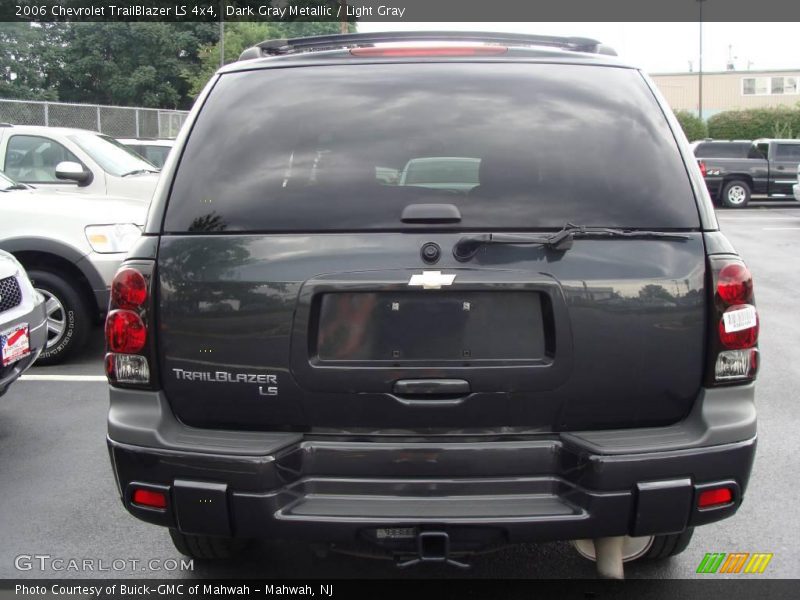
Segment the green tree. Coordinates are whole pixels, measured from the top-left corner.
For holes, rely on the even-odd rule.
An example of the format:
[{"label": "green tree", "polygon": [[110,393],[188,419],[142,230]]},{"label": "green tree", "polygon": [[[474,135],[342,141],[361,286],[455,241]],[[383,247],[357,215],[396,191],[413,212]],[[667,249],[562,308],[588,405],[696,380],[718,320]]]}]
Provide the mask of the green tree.
[{"label": "green tree", "polygon": [[192,101],[185,75],[200,67],[199,50],[205,45],[218,39],[217,26],[211,23],[122,22],[106,23],[73,23],[61,23],[62,29],[58,54],[49,66],[61,100],[74,102],[167,108],[188,108]]},{"label": "green tree", "polygon": [[708,131],[705,122],[690,112],[683,110],[675,111],[675,115],[680,124],[683,131],[689,141],[696,141],[708,137]]},{"label": "green tree", "polygon": [[59,28],[52,24],[34,24],[19,22],[0,22],[0,98],[35,100],[58,100],[57,86],[51,75],[49,67],[54,55],[54,51],[58,46]]},{"label": "green tree", "polygon": [[800,104],[794,107],[785,106],[766,108],[727,111],[715,114],[708,121],[709,136],[719,139],[755,139],[763,137],[783,137],[790,138],[800,136]]},{"label": "green tree", "polygon": [[[301,21],[292,22],[226,22],[225,27],[224,52],[225,63],[236,61],[243,50],[267,39],[279,39],[296,37],[339,33],[341,25],[337,22]],[[205,45],[199,49],[200,64],[199,68],[184,72],[184,77],[190,88],[190,96],[196,97],[220,65],[220,52],[219,41]],[[349,24],[349,31],[355,31],[354,24]]]}]

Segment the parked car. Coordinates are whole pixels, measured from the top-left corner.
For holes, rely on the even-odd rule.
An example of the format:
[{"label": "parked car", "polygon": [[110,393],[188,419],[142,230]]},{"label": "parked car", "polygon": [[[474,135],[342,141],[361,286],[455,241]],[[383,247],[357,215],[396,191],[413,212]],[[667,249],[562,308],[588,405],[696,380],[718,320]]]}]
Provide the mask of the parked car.
[{"label": "parked car", "polygon": [[33,364],[45,346],[46,335],[45,299],[35,291],[22,266],[11,254],[0,250],[0,396],[3,396],[13,382]]},{"label": "parked car", "polygon": [[134,152],[108,136],[87,130],[55,127],[4,125],[0,127],[0,164],[6,175],[18,181],[44,189],[78,192],[102,196],[133,198],[149,202],[158,179],[158,169]]},{"label": "parked car", "polygon": [[752,142],[744,141],[706,141],[695,144],[694,151],[710,193],[724,206],[731,208],[743,208],[749,203],[752,194],[762,194],[774,198],[792,198],[792,185],[796,182],[792,177],[800,163],[800,140],[759,139]]},{"label": "parked car", "polygon": [[[222,67],[198,99],[175,145],[182,160],[167,162],[143,234],[115,276],[106,327],[106,370],[110,385],[108,444],[121,500],[132,516],[168,528],[178,551],[201,559],[222,558],[242,552],[251,538],[312,541],[391,557],[404,565],[429,562],[463,565],[473,553],[522,542],[574,540],[583,554],[597,559],[600,575],[621,576],[622,560],[659,559],[684,551],[695,527],[733,516],[742,503],[754,457],[758,321],[750,272],[720,230],[698,166],[678,123],[646,74],[618,60],[595,40],[508,34],[393,32],[268,41],[245,51],[241,61]],[[465,193],[460,179],[442,188],[387,184],[376,172],[430,156],[463,156],[478,160],[478,184]],[[310,90],[336,109],[335,118],[308,100]]]},{"label": "parked car", "polygon": [[478,175],[480,159],[467,157],[423,157],[409,160],[401,174],[399,185],[407,185],[466,192],[478,185],[479,179]]},{"label": "parked car", "polygon": [[0,173],[0,249],[12,253],[27,271],[34,287],[46,300],[46,345],[38,360],[38,364],[54,364],[62,361],[83,346],[93,325],[104,315],[108,305],[110,282],[126,252],[138,238],[145,220],[147,204],[142,201],[37,189],[19,183]]},{"label": "parked car", "polygon": [[159,169],[162,168],[171,149],[174,144],[174,140],[162,139],[141,138],[131,139],[117,139],[117,141],[135,152]]}]

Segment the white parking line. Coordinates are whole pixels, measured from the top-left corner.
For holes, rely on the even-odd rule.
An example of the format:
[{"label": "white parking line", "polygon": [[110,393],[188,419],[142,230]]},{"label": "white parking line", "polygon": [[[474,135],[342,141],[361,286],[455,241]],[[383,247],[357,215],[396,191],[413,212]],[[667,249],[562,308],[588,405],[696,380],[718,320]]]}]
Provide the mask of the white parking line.
[{"label": "white parking line", "polygon": [[765,227],[761,229],[763,230],[768,231],[800,231],[800,227]]},{"label": "white parking line", "polygon": [[93,381],[100,382],[106,382],[107,380],[106,376],[100,375],[55,375],[33,374],[28,374],[20,376],[19,381],[64,381],[87,382]]}]

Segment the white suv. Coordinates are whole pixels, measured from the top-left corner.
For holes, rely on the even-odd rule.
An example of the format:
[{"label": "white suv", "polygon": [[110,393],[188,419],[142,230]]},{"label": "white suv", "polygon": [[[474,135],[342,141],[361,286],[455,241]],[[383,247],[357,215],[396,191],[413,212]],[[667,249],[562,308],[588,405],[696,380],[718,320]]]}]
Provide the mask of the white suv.
[{"label": "white suv", "polygon": [[88,130],[54,127],[5,125],[0,126],[0,170],[17,181],[42,188],[139,199],[149,202],[158,180],[158,169],[131,150],[111,137]]},{"label": "white suv", "polygon": [[110,281],[129,248],[138,241],[145,220],[148,205],[142,201],[37,189],[15,181],[0,173],[0,249],[12,253],[27,271],[34,287],[46,299],[47,335],[46,346],[36,364],[54,364],[63,360],[83,345],[92,327],[107,310]]},{"label": "white suv", "polygon": [[793,191],[795,199],[800,202],[800,165],[798,165],[797,173],[797,177],[798,181],[793,187]]}]

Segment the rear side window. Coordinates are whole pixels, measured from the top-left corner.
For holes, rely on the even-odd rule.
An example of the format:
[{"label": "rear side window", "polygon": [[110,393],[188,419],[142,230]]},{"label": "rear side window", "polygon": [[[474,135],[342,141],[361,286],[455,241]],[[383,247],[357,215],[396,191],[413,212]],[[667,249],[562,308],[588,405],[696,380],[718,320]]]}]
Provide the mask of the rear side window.
[{"label": "rear side window", "polygon": [[754,149],[752,144],[748,142],[741,143],[735,142],[728,143],[722,142],[714,143],[702,143],[697,146],[695,150],[695,156],[698,158],[749,158],[755,158],[759,157],[758,153],[753,151]]},{"label": "rear side window", "polygon": [[775,159],[778,160],[800,161],[800,144],[777,144],[775,148]]},{"label": "rear side window", "polygon": [[222,75],[198,116],[177,169],[164,223],[165,232],[210,231],[268,231],[399,230],[410,226],[401,222],[402,210],[410,204],[443,203],[456,205],[462,217],[461,222],[436,227],[485,230],[559,228],[568,222],[590,226],[661,228],[697,228],[699,219],[687,172],[664,116],[640,74],[636,70],[579,65],[450,62],[446,63],[334,65],[259,70]]}]

